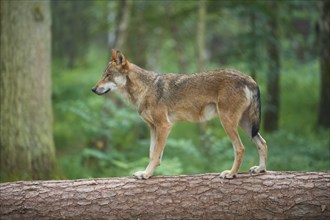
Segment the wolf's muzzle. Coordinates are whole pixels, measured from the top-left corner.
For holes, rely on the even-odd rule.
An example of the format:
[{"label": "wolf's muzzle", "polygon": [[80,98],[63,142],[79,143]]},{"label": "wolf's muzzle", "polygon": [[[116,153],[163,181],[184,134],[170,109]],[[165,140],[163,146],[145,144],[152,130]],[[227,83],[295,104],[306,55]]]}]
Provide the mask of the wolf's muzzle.
[{"label": "wolf's muzzle", "polygon": [[91,91],[98,95],[102,95],[110,91],[110,89],[106,89],[102,87],[100,88],[94,87],[90,90],[93,90]]}]

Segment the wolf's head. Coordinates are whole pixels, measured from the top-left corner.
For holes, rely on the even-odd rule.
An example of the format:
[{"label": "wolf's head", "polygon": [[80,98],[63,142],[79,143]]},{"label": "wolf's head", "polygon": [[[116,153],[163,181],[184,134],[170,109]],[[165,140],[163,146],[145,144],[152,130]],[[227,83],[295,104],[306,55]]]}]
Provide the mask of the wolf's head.
[{"label": "wolf's head", "polygon": [[101,79],[92,89],[92,91],[98,95],[102,95],[110,91],[114,91],[119,88],[125,86],[128,72],[129,68],[129,63],[126,59],[124,55],[119,51],[112,50],[112,58],[110,62],[108,64]]}]

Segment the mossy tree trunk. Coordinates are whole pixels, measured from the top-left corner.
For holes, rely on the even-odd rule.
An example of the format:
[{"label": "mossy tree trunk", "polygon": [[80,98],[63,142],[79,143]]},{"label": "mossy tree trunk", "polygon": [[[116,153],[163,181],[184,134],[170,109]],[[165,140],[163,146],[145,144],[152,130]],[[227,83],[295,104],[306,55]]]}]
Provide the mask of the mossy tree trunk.
[{"label": "mossy tree trunk", "polygon": [[55,153],[52,132],[51,85],[51,27],[50,6],[49,1],[11,1],[5,0],[1,1],[0,16],[1,24],[0,28],[1,38],[0,44],[1,58],[0,87],[0,135],[1,164],[0,175],[1,181],[36,179],[46,179],[51,178],[55,169]]}]

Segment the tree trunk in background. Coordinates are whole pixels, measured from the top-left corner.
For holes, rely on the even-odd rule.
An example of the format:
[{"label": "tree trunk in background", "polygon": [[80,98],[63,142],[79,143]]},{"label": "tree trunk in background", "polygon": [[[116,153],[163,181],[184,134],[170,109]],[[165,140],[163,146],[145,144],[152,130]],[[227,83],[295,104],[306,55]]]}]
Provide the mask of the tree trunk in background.
[{"label": "tree trunk in background", "polygon": [[205,66],[206,55],[205,48],[205,33],[206,13],[206,0],[199,0],[198,14],[197,27],[196,39],[197,43],[197,58],[198,56],[197,63],[197,69],[199,72],[204,70]]},{"label": "tree trunk in background", "polygon": [[[130,17],[130,13],[132,5],[133,2],[129,0],[122,0],[117,3],[119,4],[118,11],[119,9],[116,20],[117,25],[114,43],[114,45],[111,45],[116,49],[117,49],[125,51],[127,37],[129,21]],[[111,54],[111,49],[113,48],[110,48],[110,56]]]},{"label": "tree trunk in background", "polygon": [[[169,24],[170,35],[171,37],[174,41],[173,49],[174,51],[175,49],[177,58],[178,68],[179,73],[188,73],[188,68],[187,59],[186,57],[184,43],[186,40],[185,38],[181,36],[183,31],[182,30],[182,24],[178,22],[172,21]],[[171,18],[176,16],[176,5],[174,4],[167,4],[166,7],[166,15]]]},{"label": "tree trunk in background", "polygon": [[54,175],[55,167],[55,150],[53,141],[52,130],[51,85],[51,18],[49,1],[34,1],[1,1],[0,17],[1,23],[0,29],[1,37],[0,43],[1,49],[0,98],[0,115],[1,119],[0,128],[0,146],[1,154],[0,158],[1,168],[0,176],[2,181],[36,179],[49,179]]},{"label": "tree trunk in background", "polygon": [[143,68],[146,68],[147,64],[147,52],[146,54],[147,45],[148,41],[146,33],[148,33],[145,20],[145,10],[144,8],[145,2],[139,1],[134,1],[133,3],[134,9],[131,14],[132,19],[131,22],[130,27],[128,31],[128,37],[126,51],[128,52],[124,53],[130,58],[130,60],[134,61],[133,63]]},{"label": "tree trunk in background", "polygon": [[270,132],[277,130],[279,127],[279,122],[280,100],[280,48],[278,28],[278,2],[273,1],[268,3],[269,13],[267,21],[267,25],[269,29],[266,45],[266,47],[268,58],[267,88],[266,105],[265,111],[264,126],[265,131]]},{"label": "tree trunk in background", "polygon": [[329,197],[330,183],[330,173],[270,172],[262,175],[239,174],[237,178],[232,180],[222,180],[218,174],[209,174],[186,176],[153,177],[147,180],[138,180],[131,178],[94,179],[76,180],[21,182],[0,184],[0,219],[7,219],[142,219],[267,219],[330,219],[330,201]]},{"label": "tree trunk in background", "polygon": [[319,23],[320,35],[319,39],[320,51],[320,55],[321,77],[321,85],[320,100],[319,111],[318,122],[318,126],[328,128],[330,128],[330,0],[324,0],[322,7],[322,14]]}]

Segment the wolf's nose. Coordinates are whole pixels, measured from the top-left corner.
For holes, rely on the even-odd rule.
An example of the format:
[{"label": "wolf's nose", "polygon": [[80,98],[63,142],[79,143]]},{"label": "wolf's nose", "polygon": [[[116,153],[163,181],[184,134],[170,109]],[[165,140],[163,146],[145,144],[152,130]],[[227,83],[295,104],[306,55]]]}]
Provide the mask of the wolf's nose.
[{"label": "wolf's nose", "polygon": [[98,88],[94,87],[90,90],[92,90],[92,92],[96,93],[96,89]]}]

